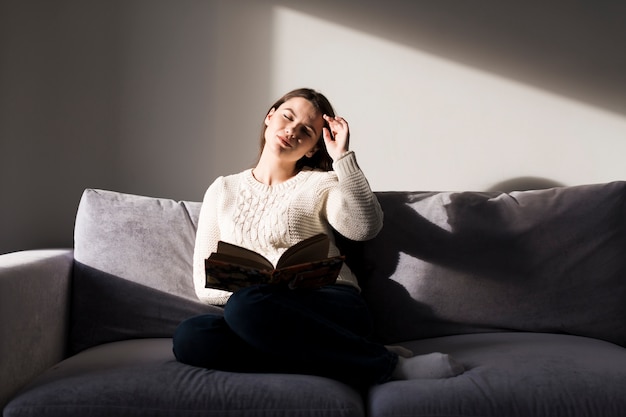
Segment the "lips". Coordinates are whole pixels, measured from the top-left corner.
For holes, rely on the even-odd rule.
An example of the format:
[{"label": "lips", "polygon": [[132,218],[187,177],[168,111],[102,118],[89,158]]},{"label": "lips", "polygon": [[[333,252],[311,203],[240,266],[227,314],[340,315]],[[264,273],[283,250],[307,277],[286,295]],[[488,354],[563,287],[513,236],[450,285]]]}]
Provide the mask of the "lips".
[{"label": "lips", "polygon": [[291,148],[292,146],[289,140],[281,136],[277,136],[277,137],[279,141],[284,147]]}]

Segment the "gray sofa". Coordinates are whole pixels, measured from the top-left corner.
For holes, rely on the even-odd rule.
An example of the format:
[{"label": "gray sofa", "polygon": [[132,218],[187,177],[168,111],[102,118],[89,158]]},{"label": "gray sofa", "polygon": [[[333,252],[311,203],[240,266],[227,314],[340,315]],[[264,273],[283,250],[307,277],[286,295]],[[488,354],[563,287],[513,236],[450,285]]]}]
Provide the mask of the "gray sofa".
[{"label": "gray sofa", "polygon": [[199,304],[191,283],[191,261],[199,203],[174,201],[92,189],[84,191],[76,218],[75,247],[71,250],[30,251],[0,255],[0,294],[3,323],[0,332],[2,386],[0,396],[4,416],[379,416],[610,417],[626,416],[626,181],[601,184],[507,193],[451,192],[377,192],[385,214],[385,227],[376,239],[359,243],[337,238],[360,282],[375,319],[373,337],[384,343],[398,343],[420,353],[435,351],[450,353],[467,367],[466,373],[450,379],[394,381],[361,392],[331,379],[295,374],[244,374],[196,368],[176,362],[171,352],[171,333],[183,318],[220,308]]}]

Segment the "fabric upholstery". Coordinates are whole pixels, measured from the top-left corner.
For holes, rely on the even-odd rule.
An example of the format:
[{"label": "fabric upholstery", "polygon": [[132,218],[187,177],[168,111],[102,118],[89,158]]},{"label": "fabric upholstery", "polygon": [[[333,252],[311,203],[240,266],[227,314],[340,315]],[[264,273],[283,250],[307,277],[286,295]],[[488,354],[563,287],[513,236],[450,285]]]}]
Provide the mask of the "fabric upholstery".
[{"label": "fabric upholstery", "polygon": [[358,276],[376,322],[375,334],[386,343],[415,339],[472,332],[513,330],[564,333],[598,338],[626,346],[626,196],[626,182],[611,183],[508,193],[448,192],[434,193],[412,192],[395,192],[377,193],[385,214],[384,229],[374,240],[365,243],[341,242],[348,257],[347,261]]},{"label": "fabric upholstery", "polygon": [[62,362],[44,374],[27,389],[27,394],[16,398],[4,411],[4,417],[61,417],[162,416],[259,416],[292,416],[296,417],[317,416],[357,417],[363,415],[363,402],[359,394],[344,384],[324,378],[300,375],[227,373],[188,366],[176,361],[171,352],[171,338],[121,341],[86,350]]},{"label": "fabric upholstery", "polygon": [[[78,211],[75,235],[75,259],[71,293],[70,346],[77,353],[43,374],[9,403],[3,416],[163,416],[167,415],[308,416],[527,416],[542,417],[623,416],[626,405],[626,273],[626,181],[603,184],[508,193],[446,192],[377,192],[385,214],[385,226],[377,238],[367,242],[353,242],[337,237],[350,265],[358,277],[375,323],[375,337],[387,343],[402,341],[417,354],[435,351],[449,353],[468,368],[465,373],[450,379],[395,381],[372,387],[365,397],[336,380],[300,375],[227,373],[191,367],[173,360],[170,334],[179,320],[204,311],[222,311],[199,303],[193,292],[191,262],[199,204],[86,189]],[[52,275],[67,285],[67,262]],[[40,330],[23,334],[37,340]],[[28,288],[28,279],[18,285]]]},{"label": "fabric upholstery", "polygon": [[73,277],[69,348],[69,353],[76,353],[90,347],[109,342],[136,338],[157,337],[171,337],[180,322],[189,317],[210,312],[219,314],[223,312],[222,308],[210,306],[121,278],[76,262],[74,266]]},{"label": "fabric upholstery", "polygon": [[[511,330],[565,333],[599,338],[626,346],[626,259],[622,256],[626,241],[626,182],[602,184],[508,193],[450,192],[377,192],[385,214],[384,228],[374,240],[363,243],[338,240],[348,257],[347,261],[357,274],[374,317],[376,337],[385,343],[463,333]],[[96,271],[106,272],[127,281],[190,300],[188,307],[197,302],[191,280],[191,258],[200,203],[173,201],[98,190],[86,190],[78,210],[75,235],[76,261],[89,268],[78,268],[75,285],[74,305],[87,311],[89,301],[104,288],[80,289],[81,284],[97,283]],[[145,314],[130,310],[122,329],[115,323],[108,327],[120,329],[120,337],[88,340],[82,337],[90,332],[73,322],[72,346],[82,348],[106,341],[135,337],[167,336],[134,322]],[[167,305],[155,299],[154,312]],[[196,304],[189,312],[202,311]],[[84,291],[90,294],[87,299],[79,295]],[[120,289],[108,292],[114,298]],[[86,271],[92,271],[91,277],[84,278]],[[115,281],[105,280],[106,287]],[[93,311],[107,311],[94,307]]]},{"label": "fabric upholstery", "polygon": [[76,218],[74,236],[75,256],[76,261],[93,268],[133,282],[193,300],[197,300],[191,280],[191,257],[195,241],[195,233],[201,203],[179,202],[167,199],[147,197],[102,190],[86,189],[82,195]]},{"label": "fabric upholstery", "polygon": [[102,343],[135,338],[156,337],[171,337],[178,323],[186,318],[206,312],[221,312],[220,308],[204,305],[197,300],[192,281],[192,255],[200,203],[176,202],[172,200],[146,197],[108,191],[87,189],[83,194],[77,214],[75,230],[75,260],[72,289],[72,311],[70,327],[69,348],[71,354]]},{"label": "fabric upholstery", "polygon": [[73,257],[71,250],[32,250],[0,255],[0,315],[2,322],[0,329],[0,409],[21,385],[62,359],[66,349],[66,337],[68,329],[69,307],[69,297]]},{"label": "fabric upholstery", "polygon": [[367,414],[373,417],[427,416],[432,417],[477,417],[588,417],[593,416],[616,417],[623,416],[626,407],[626,349],[611,343],[578,336],[518,332],[458,335],[411,342],[405,345],[418,354],[438,351],[449,353],[470,369],[455,378],[428,380],[394,381],[371,388],[368,398]]}]

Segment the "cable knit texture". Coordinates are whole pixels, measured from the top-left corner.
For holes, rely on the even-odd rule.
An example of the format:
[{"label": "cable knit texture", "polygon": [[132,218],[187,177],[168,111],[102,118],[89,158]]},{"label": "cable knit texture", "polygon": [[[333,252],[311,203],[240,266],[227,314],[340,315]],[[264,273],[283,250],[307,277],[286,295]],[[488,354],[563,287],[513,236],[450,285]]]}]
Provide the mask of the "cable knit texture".
[{"label": "cable knit texture", "polygon": [[[217,242],[221,240],[249,248],[263,255],[275,265],[283,252],[301,240],[319,233],[327,233],[331,238],[329,255],[338,255],[339,251],[333,241],[333,229],[350,240],[367,240],[372,238],[382,229],[383,215],[380,206],[357,162],[353,152],[349,152],[334,163],[334,171],[303,170],[287,181],[273,186],[268,186],[259,182],[253,177],[251,169],[233,175],[217,178],[205,194],[199,218],[194,254],[194,283],[197,295],[203,301],[210,304],[225,304],[231,292],[205,288],[204,260],[217,248]],[[338,278],[338,283],[352,285],[359,289],[357,279],[345,264]]]}]

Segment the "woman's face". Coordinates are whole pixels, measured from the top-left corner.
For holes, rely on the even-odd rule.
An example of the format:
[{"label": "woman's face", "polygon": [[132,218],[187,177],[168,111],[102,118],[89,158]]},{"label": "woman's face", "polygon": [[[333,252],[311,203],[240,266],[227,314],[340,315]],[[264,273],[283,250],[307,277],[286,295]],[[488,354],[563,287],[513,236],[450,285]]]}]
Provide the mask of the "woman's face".
[{"label": "woman's face", "polygon": [[286,101],[276,109],[270,110],[265,120],[266,129],[264,134],[265,140],[265,149],[269,149],[281,157],[296,162],[304,156],[311,157],[317,150],[317,142],[322,133],[324,122],[322,115],[308,100],[300,97],[295,97]]}]

